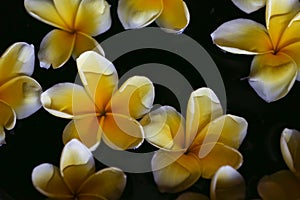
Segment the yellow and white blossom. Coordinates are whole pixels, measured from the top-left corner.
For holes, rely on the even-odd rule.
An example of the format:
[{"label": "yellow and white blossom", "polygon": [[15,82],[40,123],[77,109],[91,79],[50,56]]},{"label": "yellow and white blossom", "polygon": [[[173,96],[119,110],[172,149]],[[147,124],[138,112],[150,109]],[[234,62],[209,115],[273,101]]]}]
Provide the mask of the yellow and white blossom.
[{"label": "yellow and white blossom", "polygon": [[232,0],[232,1],[238,8],[247,13],[251,13],[258,10],[259,9],[265,6],[266,4],[266,0]]},{"label": "yellow and white blossom", "polygon": [[251,65],[251,70],[248,80],[250,84],[259,96],[268,102],[275,101],[285,96],[290,90],[296,79],[300,81],[300,73],[298,73],[300,69],[300,38],[298,33],[300,32],[299,17],[300,4],[298,0],[290,0],[286,1],[278,0],[266,0],[266,27],[254,21],[246,19],[237,19],[224,23],[211,34],[212,39],[215,44],[222,49],[229,52],[238,54],[255,55]]},{"label": "yellow and white blossom", "polygon": [[18,42],[10,46],[0,58],[0,111],[1,115],[0,120],[0,146],[5,142],[5,129],[10,130],[14,128],[17,119],[22,119],[27,117],[33,114],[41,107],[40,98],[39,98],[42,91],[41,87],[37,81],[30,77],[33,73],[34,69],[34,64],[35,58],[33,45],[28,44],[23,42]]},{"label": "yellow and white blossom", "polygon": [[75,59],[82,53],[88,50],[93,50],[103,55],[104,55],[103,50],[96,40],[90,36],[96,36],[108,30],[111,26],[110,5],[104,0],[25,0],[24,3],[27,11],[30,15],[39,20],[57,28],[48,33],[41,42],[40,49],[38,55],[40,62],[40,66],[44,68],[48,68],[52,65],[53,68],[60,68],[72,55]]},{"label": "yellow and white blossom", "polygon": [[152,144],[160,148],[154,155],[152,159],[152,166],[154,179],[160,191],[174,193],[182,191],[194,184],[200,177],[207,178],[211,178],[220,167],[225,165],[229,165],[236,169],[240,167],[243,161],[243,157],[237,150],[241,144],[247,132],[247,123],[245,119],[232,115],[223,115],[221,104],[214,92],[208,88],[200,88],[192,93],[189,100],[186,117],[186,121],[184,124],[184,119],[174,108],[167,106],[163,106],[158,109],[148,114],[140,121],[144,128],[145,138]]},{"label": "yellow and white blossom", "polygon": [[116,200],[120,198],[126,185],[126,176],[120,169],[112,167],[103,169],[97,172],[96,173],[94,160],[92,154],[87,147],[78,141],[77,139],[73,139],[65,145],[61,155],[60,164],[60,168],[47,163],[35,167],[32,172],[32,181],[35,188],[44,195],[52,199],[67,199],[71,200],[75,199],[82,200],[104,200],[102,199]]},{"label": "yellow and white blossom", "polygon": [[[246,195],[246,187],[244,179],[239,172],[230,166],[221,166],[217,171],[213,177],[211,181],[210,188],[210,199],[213,200],[241,200],[245,199]],[[209,198],[202,194],[194,192],[186,192],[182,194],[175,200],[209,200]]]},{"label": "yellow and white blossom", "polygon": [[176,33],[182,33],[189,23],[190,19],[190,15],[187,6],[183,0],[154,0],[150,1],[140,0],[119,0],[118,8],[117,12],[120,20],[122,24],[125,29],[135,29],[144,27],[150,24],[155,21],[161,28],[167,32]]},{"label": "yellow and white blossom", "polygon": [[259,182],[258,187],[258,191],[262,199],[267,200],[283,200],[300,199],[300,164],[299,166],[300,160],[299,156],[300,148],[300,132],[296,130],[286,128],[282,131],[280,142],[281,152],[285,162],[289,170],[281,170],[275,173],[268,176],[264,176]]},{"label": "yellow and white blossom", "polygon": [[141,76],[135,76],[130,78],[122,84],[118,90],[118,77],[117,72],[112,63],[102,56],[93,51],[87,51],[79,56],[77,60],[77,65],[79,74],[84,87],[80,85],[71,83],[61,83],[56,85],[44,92],[41,96],[42,105],[47,111],[56,116],[64,118],[73,119],[66,127],[63,134],[63,139],[65,143],[73,138],[78,138],[93,151],[99,145],[101,138],[111,147],[115,149],[122,149],[137,148],[143,141],[144,136],[142,127],[137,120],[147,113],[152,107],[154,99],[154,88],[152,83],[148,78]]}]

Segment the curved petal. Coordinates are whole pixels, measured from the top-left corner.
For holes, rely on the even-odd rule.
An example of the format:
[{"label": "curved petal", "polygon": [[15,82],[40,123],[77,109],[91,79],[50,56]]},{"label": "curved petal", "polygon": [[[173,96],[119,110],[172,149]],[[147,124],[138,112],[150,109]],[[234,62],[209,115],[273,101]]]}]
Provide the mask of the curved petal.
[{"label": "curved petal", "polygon": [[104,56],[105,55],[104,51],[100,45],[96,40],[89,36],[85,34],[81,33],[76,33],[76,39],[72,55],[74,59],[76,59],[83,53],[87,51],[95,51],[95,52],[100,54]]},{"label": "curved petal", "polygon": [[300,182],[290,171],[286,170],[282,170],[275,173],[269,176],[265,176],[260,180],[257,188],[259,194],[262,199],[267,200],[285,200],[298,199],[300,198],[300,194],[299,190],[300,186]]},{"label": "curved petal", "polygon": [[73,118],[74,116],[87,114],[91,114],[95,113],[95,109],[94,104],[90,99],[85,90],[82,86],[76,84],[70,83],[60,83],[55,85],[41,94],[41,101],[44,108],[50,113],[58,117],[67,118]]},{"label": "curved petal", "polygon": [[123,171],[117,168],[111,167],[110,168],[106,168],[101,170],[94,174],[89,177],[80,188],[78,192],[80,197],[81,195],[84,196],[88,195],[104,197],[105,199],[114,200],[118,200],[121,196],[125,187],[126,183],[126,176],[123,172]]},{"label": "curved petal", "polygon": [[104,112],[106,106],[110,100],[113,94],[117,88],[118,81],[118,77],[117,72],[113,64],[104,57],[92,51],[87,51],[80,55],[77,61],[78,72],[83,83],[86,89],[96,104],[99,111]]},{"label": "curved petal", "polygon": [[195,138],[197,133],[201,130],[211,121],[222,115],[223,113],[222,107],[220,102],[218,98],[212,90],[208,88],[202,87],[204,88],[200,88],[195,91],[191,93],[188,103],[187,107],[186,122],[186,147],[190,146],[193,141]]},{"label": "curved petal", "polygon": [[215,142],[219,142],[233,148],[238,149],[241,144],[246,136],[248,124],[247,122],[244,118],[227,114],[229,115],[224,115],[216,119],[209,123],[206,127],[202,129],[195,139],[193,144],[192,144],[191,148],[196,147],[198,147],[203,144]]},{"label": "curved petal", "polygon": [[118,5],[117,11],[119,19],[125,29],[132,29],[141,28],[146,26],[152,23],[161,13],[163,9],[163,1],[161,0],[146,1],[142,0],[119,0]]},{"label": "curved petal", "polygon": [[185,148],[184,120],[180,113],[177,112],[173,107],[167,106],[163,106],[146,115],[140,122],[143,127],[146,140],[153,145],[159,148],[170,150],[181,150]]},{"label": "curved petal", "polygon": [[244,179],[239,172],[238,172],[233,168],[230,166],[222,166],[224,167],[220,167],[213,177],[211,181],[210,194],[211,200],[224,200],[241,199],[245,199],[246,197],[246,187]]},{"label": "curved petal", "polygon": [[213,42],[220,48],[224,50],[232,53],[241,54],[246,54],[250,55],[261,54],[273,51],[273,47],[266,28],[262,25],[258,23],[251,20],[245,19],[236,19],[225,23],[218,27],[211,35]]},{"label": "curved petal", "polygon": [[69,29],[74,30],[75,28],[74,24],[77,13],[78,8],[82,0],[71,0],[73,1],[67,0],[52,0],[54,4],[56,10],[59,15],[65,23]]},{"label": "curved petal", "polygon": [[182,33],[184,30],[188,25],[190,20],[190,16],[188,8],[183,0],[163,0],[163,10],[162,12],[156,20],[156,23],[166,31],[172,33]]},{"label": "curved petal", "polygon": [[33,45],[30,45],[24,42],[17,42],[10,46],[2,55],[0,59],[0,75],[1,73],[0,81],[0,85],[12,78],[16,77],[17,76],[24,75],[31,76],[34,70],[34,64],[35,60],[34,47]]},{"label": "curved petal", "polygon": [[17,77],[12,79],[4,84],[5,85],[0,86],[0,99],[4,101],[12,107],[16,113],[18,119],[22,119],[27,117],[31,115],[41,108],[41,104],[40,99],[40,95],[42,91],[42,89],[38,82],[31,78],[32,77],[24,76],[19,76]]},{"label": "curved petal", "polygon": [[48,197],[53,198],[71,198],[73,197],[71,192],[68,188],[63,179],[60,173],[58,168],[50,164],[45,163],[38,166],[33,169],[32,174],[32,181],[35,188],[40,192]]},{"label": "curved petal", "polygon": [[135,76],[130,78],[125,82],[122,85],[115,93],[112,98],[110,103],[109,108],[105,109],[113,113],[118,113],[130,116],[135,119],[141,118],[144,115],[149,112],[152,107],[154,99],[154,87],[152,82],[147,78],[143,76]]},{"label": "curved petal", "polygon": [[75,28],[77,31],[85,33],[92,36],[96,36],[107,31],[111,26],[110,5],[104,0],[82,0],[78,9],[75,24]]},{"label": "curved petal", "polygon": [[247,13],[248,13],[248,14],[258,10],[259,9],[265,6],[266,2],[266,0],[232,0],[232,1],[238,8]]},{"label": "curved petal", "polygon": [[285,128],[287,129],[284,129],[281,135],[280,144],[282,155],[285,161],[285,162],[289,168],[300,181],[300,161],[299,157],[300,153],[300,132],[296,130]]},{"label": "curved petal", "polygon": [[235,149],[225,145],[221,143],[207,143],[202,145],[201,145],[199,150],[193,152],[197,153],[198,151],[198,157],[200,158],[200,162],[202,170],[202,177],[207,179],[212,178],[212,177],[215,173],[221,166],[228,165],[236,169],[238,169],[242,164],[243,160],[243,156]]},{"label": "curved petal", "polygon": [[5,144],[5,130],[3,129],[9,130],[13,129],[16,123],[16,115],[13,109],[6,103],[0,100],[0,111],[1,115],[0,122],[0,146],[3,144]]},{"label": "curved petal", "polygon": [[297,66],[295,62],[288,56],[279,52],[277,55],[272,54],[268,54],[255,56],[252,62],[251,66],[251,70],[249,79],[249,83],[259,96],[267,102],[275,101],[285,96],[290,90],[294,83],[296,79],[297,73]]},{"label": "curved petal", "polygon": [[106,144],[110,146],[111,148],[121,150],[137,148],[138,147],[142,144],[143,140],[143,131],[142,127],[137,121],[132,118],[122,115],[117,114],[107,113],[102,123],[101,124],[103,132],[103,138]]},{"label": "curved petal", "polygon": [[193,192],[186,192],[182,194],[175,199],[177,200],[209,200],[209,198],[202,194]]},{"label": "curved petal", "polygon": [[48,69],[51,65],[55,69],[60,67],[66,63],[70,57],[74,48],[75,38],[76,35],[68,32],[56,29],[48,33],[43,39],[40,45],[40,49],[38,53],[38,57],[40,62],[40,66],[43,68],[47,68]]},{"label": "curved petal", "polygon": [[[162,192],[176,193],[186,189],[193,185],[201,176],[201,168],[198,157],[192,153],[183,154],[183,153],[180,154],[172,152],[159,151],[154,154],[151,162],[153,173],[154,179],[161,193]],[[175,158],[181,156],[177,159]]]},{"label": "curved petal", "polygon": [[61,17],[59,13],[58,13],[54,4],[53,0],[25,0],[24,3],[25,8],[30,15],[39,20],[43,22],[61,29],[67,30],[71,30],[70,29]]},{"label": "curved petal", "polygon": [[296,42],[281,49],[280,52],[281,52],[291,57],[295,62],[297,66],[297,78],[296,78],[299,82],[300,80],[300,53],[299,55],[300,49],[300,42]]},{"label": "curved petal", "polygon": [[298,0],[288,0],[284,1],[280,0],[270,0],[266,1],[266,23],[268,31],[273,42],[273,45],[275,49],[278,45],[280,39],[283,33],[289,24],[291,20],[296,14],[299,10],[300,8],[300,4]]},{"label": "curved petal", "polygon": [[95,164],[92,153],[89,150],[89,149],[76,139],[73,139],[65,145],[61,155],[60,166],[60,171],[62,175],[65,182],[74,194],[77,192],[79,188],[87,178],[95,172]]},{"label": "curved petal", "polygon": [[63,141],[65,144],[74,138],[79,140],[80,141],[92,151],[93,151],[97,148],[100,143],[102,134],[102,130],[100,124],[100,123],[96,115],[90,114],[92,115],[85,116],[81,118],[76,118],[71,121],[65,128],[63,132]]}]

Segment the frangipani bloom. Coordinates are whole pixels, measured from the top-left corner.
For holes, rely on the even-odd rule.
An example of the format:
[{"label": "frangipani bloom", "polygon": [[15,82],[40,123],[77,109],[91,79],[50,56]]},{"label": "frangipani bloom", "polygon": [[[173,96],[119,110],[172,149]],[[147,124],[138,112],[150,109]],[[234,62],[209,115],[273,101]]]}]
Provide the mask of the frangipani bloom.
[{"label": "frangipani bloom", "polygon": [[77,200],[115,200],[119,199],[122,194],[126,184],[126,176],[120,169],[112,167],[103,169],[97,172],[95,170],[95,163],[92,154],[87,147],[75,139],[73,139],[65,145],[61,155],[60,164],[60,168],[47,163],[35,167],[32,173],[32,181],[35,188],[44,195],[52,199],[72,200],[76,199]]},{"label": "frangipani bloom", "polygon": [[299,155],[300,151],[300,132],[296,130],[288,129],[284,129],[281,136],[280,142],[281,152],[286,164],[290,170],[282,170],[275,173],[269,176],[266,176],[261,179],[258,185],[258,191],[263,200],[285,200],[300,199],[300,189],[299,191],[300,185],[300,159]]},{"label": "frangipani bloom", "polygon": [[300,81],[300,73],[298,73],[300,66],[300,39],[299,35],[300,29],[299,22],[300,16],[299,12],[300,8],[300,4],[298,0],[266,0],[266,27],[254,21],[246,19],[237,19],[225,23],[215,30],[211,35],[213,41],[217,46],[226,51],[233,53],[240,54],[255,55],[251,65],[251,72],[248,80],[250,84],[259,96],[268,102],[275,101],[285,96],[290,90],[296,79]]},{"label": "frangipani bloom", "polygon": [[155,21],[161,28],[167,32],[174,33],[182,33],[189,23],[190,19],[190,15],[187,6],[183,0],[156,0],[152,1],[142,0],[119,0],[118,8],[117,12],[120,20],[122,24],[125,29],[135,29],[144,27],[150,24]]},{"label": "frangipani bloom", "polygon": [[38,55],[40,62],[40,66],[44,68],[48,68],[52,65],[53,68],[59,68],[72,56],[76,58],[85,51],[89,50],[93,50],[103,55],[104,55],[103,50],[96,40],[90,36],[96,36],[108,30],[111,26],[110,5],[104,0],[25,0],[24,3],[28,13],[35,18],[57,28],[48,33],[41,42],[40,49]]},{"label": "frangipani bloom", "polygon": [[[244,180],[240,173],[230,166],[221,166],[217,171],[213,177],[211,181],[210,192],[210,199],[213,200],[241,200],[245,199],[246,192],[246,188]],[[191,192],[186,192],[182,194],[175,200],[209,200],[209,198],[199,193]]]},{"label": "frangipani bloom", "polygon": [[129,78],[118,90],[118,77],[117,72],[112,63],[102,56],[93,51],[87,51],[79,56],[77,60],[77,65],[79,74],[84,87],[80,85],[71,83],[61,83],[56,85],[44,92],[41,96],[42,105],[47,111],[56,116],[64,118],[73,119],[66,127],[63,134],[63,139],[65,143],[74,137],[79,139],[88,147],[93,151],[98,146],[102,137],[105,143],[115,149],[122,149],[137,148],[143,141],[144,136],[142,127],[137,120],[147,113],[152,107],[154,96],[154,88],[152,83],[148,78],[140,76],[136,76]]},{"label": "frangipani bloom", "polygon": [[225,165],[229,165],[236,169],[240,167],[243,161],[243,157],[237,150],[245,137],[247,129],[247,122],[243,118],[231,115],[223,115],[222,107],[217,97],[212,90],[205,88],[201,88],[191,93],[188,105],[185,126],[183,117],[174,109],[168,106],[161,107],[145,116],[141,121],[144,128],[145,138],[151,143],[161,149],[154,154],[152,161],[152,168],[155,181],[160,191],[174,193],[182,191],[194,184],[200,177],[207,178],[211,178],[220,167]]},{"label": "frangipani bloom", "polygon": [[232,1],[238,8],[247,13],[251,13],[258,10],[259,9],[265,6],[266,4],[266,0],[232,0]]},{"label": "frangipani bloom", "polygon": [[34,64],[35,58],[33,45],[28,44],[23,42],[18,42],[10,46],[5,52],[0,59],[0,111],[1,115],[0,120],[0,146],[5,142],[5,129],[10,130],[14,128],[17,119],[22,119],[27,117],[36,112],[41,106],[40,99],[40,95],[42,91],[41,87],[37,81],[30,77],[33,73],[34,69]]}]

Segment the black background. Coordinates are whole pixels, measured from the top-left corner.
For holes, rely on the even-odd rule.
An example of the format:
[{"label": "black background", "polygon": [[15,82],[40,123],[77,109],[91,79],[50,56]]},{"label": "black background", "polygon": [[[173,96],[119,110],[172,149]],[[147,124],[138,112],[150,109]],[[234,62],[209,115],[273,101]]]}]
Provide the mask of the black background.
[{"label": "black background", "polygon": [[[184,33],[195,40],[204,47],[214,60],[222,76],[225,85],[227,98],[227,113],[234,114],[246,118],[249,124],[248,133],[240,149],[245,161],[239,171],[245,179],[247,186],[247,199],[258,198],[256,187],[259,180],[262,176],[287,168],[282,158],[279,146],[279,139],[282,130],[286,127],[300,130],[298,115],[300,108],[299,102],[300,98],[300,85],[297,81],[287,96],[275,103],[266,103],[255,93],[246,80],[240,80],[249,75],[251,56],[237,55],[223,52],[212,44],[210,35],[219,25],[232,19],[241,18],[253,19],[264,24],[264,8],[249,15],[245,14],[237,8],[228,0],[192,1],[186,1],[191,15],[191,21]],[[54,117],[41,108],[40,110],[28,118],[18,121],[13,131],[7,131],[6,136],[7,144],[0,147],[0,192],[10,197],[0,197],[0,199],[34,200],[45,199],[31,184],[31,173],[34,167],[43,163],[51,163],[58,166],[61,152],[63,145],[61,139],[62,131],[69,120]],[[54,28],[33,18],[26,11],[21,0],[6,0],[1,2],[0,9],[1,20],[0,39],[0,51],[1,55],[12,43],[23,41],[34,45],[37,53],[42,38]],[[114,62],[120,76],[133,67],[144,63],[155,62],[165,64],[174,68],[184,75],[190,82],[195,89],[206,86],[200,74],[193,73],[192,68],[186,61],[175,55],[158,50],[140,50],[123,55]],[[180,194],[162,194],[158,192],[151,173],[137,174],[127,173],[127,184],[122,199],[134,200],[141,199],[174,199]],[[41,85],[44,91],[57,83],[64,82],[73,82],[77,72],[74,60],[70,59],[62,68],[55,70],[51,68],[48,70],[40,68],[36,57],[36,64],[33,76]],[[113,23],[109,31],[94,38],[100,42],[124,30],[116,15],[117,1],[107,0],[111,5],[111,11]],[[179,111],[178,102],[172,92],[166,88],[157,85],[155,103],[175,106]],[[197,183],[187,190],[202,193],[208,195],[209,187],[209,180],[200,179]],[[146,143],[141,149],[146,151],[152,149]],[[97,168],[100,169],[104,167],[101,163],[97,162]]]}]

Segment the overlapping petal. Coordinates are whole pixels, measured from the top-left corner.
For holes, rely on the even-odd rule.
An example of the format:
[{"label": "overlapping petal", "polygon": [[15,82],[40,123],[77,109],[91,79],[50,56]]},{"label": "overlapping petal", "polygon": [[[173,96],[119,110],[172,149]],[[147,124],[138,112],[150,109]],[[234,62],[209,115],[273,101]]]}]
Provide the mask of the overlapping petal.
[{"label": "overlapping petal", "polygon": [[56,116],[64,118],[72,118],[76,115],[82,115],[86,114],[95,113],[95,108],[93,103],[83,87],[76,84],[68,83],[61,83],[55,85],[41,94],[41,101],[44,108],[50,113]]},{"label": "overlapping petal", "polygon": [[82,185],[79,190],[80,195],[79,196],[79,197],[83,196],[98,197],[98,196],[104,199],[117,200],[120,198],[125,187],[126,183],[126,175],[120,169],[111,167],[110,168],[106,168],[97,172],[89,177]]},{"label": "overlapping petal", "polygon": [[251,71],[249,79],[249,82],[258,95],[266,101],[269,102],[275,101],[285,96],[289,92],[295,81],[297,76],[297,66],[295,62],[288,56],[281,53],[275,54],[277,55],[271,54],[259,55],[254,58],[251,65]]},{"label": "overlapping petal", "polygon": [[13,109],[6,103],[0,100],[0,111],[1,115],[0,122],[0,146],[5,143],[5,129],[8,130],[9,130],[13,129],[16,123],[16,115]]},{"label": "overlapping petal", "polygon": [[189,146],[195,138],[199,131],[203,129],[209,122],[221,116],[223,113],[222,107],[218,98],[212,90],[208,88],[201,88],[191,93],[188,103],[186,118],[186,146]]},{"label": "overlapping petal", "polygon": [[162,149],[177,150],[182,150],[186,148],[185,144],[184,121],[183,117],[173,107],[167,106],[163,106],[146,115],[140,122],[142,124],[144,131],[146,140],[153,145],[158,147]]},{"label": "overlapping petal", "polygon": [[63,21],[65,20],[61,18],[60,13],[58,13],[55,5],[53,0],[25,0],[24,3],[26,9],[29,14],[35,18],[50,25],[54,26],[58,28],[63,29],[70,30],[71,27],[67,27],[69,26]]},{"label": "overlapping petal", "polygon": [[213,42],[220,48],[231,53],[252,55],[265,53],[273,51],[273,47],[267,31],[264,26],[254,21],[246,19],[236,19],[225,23],[218,27],[211,35]]},{"label": "overlapping petal", "polygon": [[192,153],[182,154],[179,152],[171,152],[157,151],[153,157],[151,163],[153,171],[154,179],[158,187],[161,192],[165,192],[174,193],[182,191],[188,188],[196,182],[200,178],[201,174],[201,166],[198,159],[196,155]]},{"label": "overlapping petal", "polygon": [[[76,35],[68,32],[56,29],[47,34],[43,39],[41,43],[39,52],[38,53],[38,57],[40,62],[40,66],[43,68],[47,68],[47,69],[52,65],[53,68],[58,68],[65,64],[72,54],[76,37]],[[65,45],[60,45],[63,44]]]},{"label": "overlapping petal", "polygon": [[23,75],[31,76],[34,70],[34,64],[35,60],[34,51],[34,46],[28,44],[24,42],[17,42],[10,46],[2,55],[0,59],[0,75],[1,73],[0,81],[0,85],[1,85],[7,81],[15,77]]},{"label": "overlapping petal", "polygon": [[118,76],[115,68],[112,63],[102,56],[92,51],[88,51],[80,55],[77,61],[78,72],[83,83],[86,89],[96,104],[99,111],[104,111],[112,96],[116,89],[118,82]]},{"label": "overlapping petal", "polygon": [[190,20],[190,16],[189,11],[184,1],[182,0],[162,0],[163,2],[163,8],[162,12],[159,16],[156,21],[157,24],[166,31],[172,33],[182,33],[184,30],[188,25]]},{"label": "overlapping petal", "polygon": [[148,25],[158,18],[162,11],[164,6],[163,4],[163,0],[146,1],[142,0],[119,0],[118,6],[118,10],[117,10],[119,18],[122,24],[125,29],[131,29],[140,28],[144,27]]},{"label": "overlapping petal", "polygon": [[4,84],[0,86],[0,99],[4,101],[12,107],[16,113],[18,119],[22,119],[28,117],[39,109],[40,109],[41,105],[40,98],[39,98],[42,91],[41,87],[38,82],[31,78],[32,77],[24,76],[19,76],[10,80]]},{"label": "overlapping petal", "polygon": [[61,155],[60,166],[60,170],[65,182],[74,194],[78,190],[81,185],[88,177],[94,173],[95,173],[95,165],[92,153],[85,146],[81,144],[78,140],[74,139],[67,143],[64,148]]},{"label": "overlapping petal", "polygon": [[92,36],[96,36],[102,33],[107,31],[111,26],[110,5],[104,0],[81,0],[77,12],[76,19],[73,18],[75,24],[74,27],[78,32],[81,32]]},{"label": "overlapping petal", "polygon": [[245,182],[243,178],[240,174],[240,173],[230,166],[224,166],[219,168],[213,177],[211,181],[210,194],[211,200],[222,200],[241,199],[245,199],[246,197],[246,187]]},{"label": "overlapping petal", "polygon": [[135,119],[141,118],[144,115],[149,112],[152,107],[154,99],[154,87],[151,81],[147,78],[143,76],[133,76],[123,83],[121,87],[116,91],[111,100],[111,103],[107,109],[114,113],[118,113],[130,116]]},{"label": "overlapping petal", "polygon": [[103,132],[103,138],[106,143],[107,144],[114,149],[118,149],[122,150],[136,148],[140,146],[142,144],[144,136],[142,127],[139,122],[136,121],[136,120],[125,115],[109,113],[102,119],[104,120],[100,122]]},{"label": "overlapping petal", "polygon": [[53,198],[57,198],[66,199],[70,198],[71,199],[73,197],[71,192],[66,184],[65,184],[58,168],[50,164],[42,164],[36,167],[35,167],[32,173],[32,181],[34,186],[38,191],[47,196]]},{"label": "overlapping petal", "polygon": [[285,162],[291,171],[299,180],[300,182],[300,167],[299,163],[300,163],[299,157],[300,149],[300,132],[296,130],[285,128],[287,129],[284,129],[281,135],[280,144],[282,154],[285,161]]},{"label": "overlapping petal", "polygon": [[258,10],[259,9],[265,6],[266,2],[266,0],[232,0],[232,1],[238,8],[247,13],[251,13]]},{"label": "overlapping petal", "polygon": [[202,169],[201,176],[204,178],[212,178],[212,177],[216,172],[219,168],[225,165],[228,165],[236,169],[237,169],[242,165],[243,161],[243,156],[235,149],[225,145],[221,143],[215,143],[211,142],[213,143],[207,143],[200,146],[199,150],[193,150],[193,152],[198,153],[198,157],[200,158],[201,171]]},{"label": "overlapping petal", "polygon": [[296,80],[299,81],[300,81],[300,58],[299,54],[300,50],[300,42],[295,42],[297,43],[294,43],[282,48],[280,52],[281,52],[289,56],[293,59],[297,66],[297,76]]},{"label": "overlapping petal", "polygon": [[300,181],[293,174],[293,173],[287,170],[283,170],[275,173],[269,176],[265,176],[259,181],[257,189],[259,194],[262,199],[267,200],[285,200],[298,199],[300,198],[300,194],[299,190],[300,186]]}]

